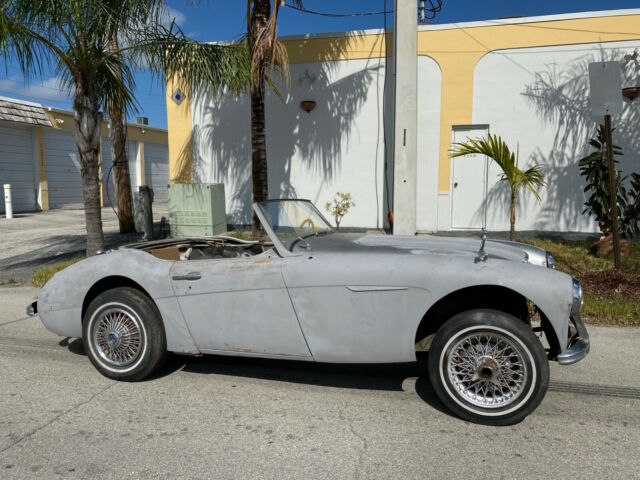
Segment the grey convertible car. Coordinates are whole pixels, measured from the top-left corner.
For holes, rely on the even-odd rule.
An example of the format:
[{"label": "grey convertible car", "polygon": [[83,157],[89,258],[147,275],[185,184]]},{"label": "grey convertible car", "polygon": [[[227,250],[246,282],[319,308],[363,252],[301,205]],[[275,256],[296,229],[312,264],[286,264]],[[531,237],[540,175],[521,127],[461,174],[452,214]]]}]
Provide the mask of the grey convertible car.
[{"label": "grey convertible car", "polygon": [[27,307],[30,314],[38,313],[46,328],[61,336],[82,337],[86,352],[96,368],[108,378],[126,381],[142,380],[158,369],[168,351],[191,355],[216,354],[341,363],[381,363],[412,362],[427,351],[428,374],[436,394],[458,417],[479,423],[505,425],[519,422],[537,407],[547,391],[550,360],[569,365],[582,359],[589,351],[589,338],[579,314],[583,295],[578,281],[552,268],[553,259],[547,252],[519,243],[453,238],[337,233],[311,202],[303,200],[274,200],[253,205],[271,242],[246,241],[226,236],[168,240],[135,244],[89,258],[56,274],[44,287],[37,301]]}]

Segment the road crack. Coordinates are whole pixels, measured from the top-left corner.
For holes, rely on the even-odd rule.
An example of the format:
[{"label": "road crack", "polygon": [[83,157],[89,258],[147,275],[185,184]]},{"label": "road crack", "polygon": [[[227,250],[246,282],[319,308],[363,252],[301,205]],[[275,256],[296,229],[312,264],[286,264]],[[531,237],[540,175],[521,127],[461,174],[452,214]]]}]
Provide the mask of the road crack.
[{"label": "road crack", "polygon": [[362,447],[359,454],[358,461],[356,469],[354,478],[357,479],[361,478],[361,474],[364,468],[365,455],[367,454],[369,446],[369,442],[365,436],[357,432],[353,424],[352,418],[346,418],[343,410],[341,409],[339,412],[339,419],[347,424],[352,435],[359,439],[362,444]]},{"label": "road crack", "polygon": [[1,454],[12,448],[20,443],[29,439],[37,433],[73,411],[77,410],[85,405],[89,404],[93,400],[113,387],[117,384],[117,382],[113,382],[92,395],[87,399],[74,405],[68,409],[60,413],[44,424],[41,425],[24,435],[0,451]]},{"label": "road crack", "polygon": [[25,318],[21,318],[14,320],[9,321],[2,323],[0,323],[0,327],[2,327],[11,324],[27,320],[31,318],[32,317],[23,317]]}]

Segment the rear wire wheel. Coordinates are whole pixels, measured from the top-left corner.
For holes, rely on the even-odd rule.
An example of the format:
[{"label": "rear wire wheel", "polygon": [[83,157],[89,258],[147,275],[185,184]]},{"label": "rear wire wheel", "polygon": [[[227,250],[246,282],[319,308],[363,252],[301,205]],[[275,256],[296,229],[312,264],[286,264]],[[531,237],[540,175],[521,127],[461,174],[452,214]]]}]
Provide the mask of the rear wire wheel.
[{"label": "rear wire wheel", "polygon": [[460,313],[443,325],[434,338],[428,359],[430,380],[438,397],[459,417],[472,422],[493,425],[511,425],[521,421],[538,406],[546,394],[549,378],[549,365],[544,348],[530,328],[518,319],[506,313],[494,310],[480,309]]}]

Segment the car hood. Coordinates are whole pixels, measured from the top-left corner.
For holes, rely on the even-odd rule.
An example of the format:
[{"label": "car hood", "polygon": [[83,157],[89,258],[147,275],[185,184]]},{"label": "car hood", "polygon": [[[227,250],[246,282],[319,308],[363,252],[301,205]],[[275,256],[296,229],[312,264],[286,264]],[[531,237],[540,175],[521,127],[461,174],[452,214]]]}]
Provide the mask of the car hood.
[{"label": "car hood", "polygon": [[[369,235],[337,233],[307,240],[314,252],[363,251],[377,250],[388,253],[439,256],[448,255],[477,257],[481,246],[481,239],[435,236],[370,235]],[[499,240],[486,240],[485,249],[489,259],[494,258],[516,261],[523,261],[542,266],[547,266],[546,251],[526,244]]]}]

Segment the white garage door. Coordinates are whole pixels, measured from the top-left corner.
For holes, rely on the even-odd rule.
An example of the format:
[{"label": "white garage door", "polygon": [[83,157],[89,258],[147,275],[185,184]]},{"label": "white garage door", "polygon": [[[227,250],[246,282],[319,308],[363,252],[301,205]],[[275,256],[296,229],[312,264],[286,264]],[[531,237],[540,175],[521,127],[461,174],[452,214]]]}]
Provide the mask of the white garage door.
[{"label": "white garage door", "polygon": [[[104,205],[107,206],[115,205],[115,172],[111,170],[112,166],[111,151],[111,143],[110,139],[103,138],[102,141],[102,180],[104,187]],[[129,162],[130,181],[131,185],[132,193],[137,191],[136,163],[137,155],[137,142],[131,140],[127,145],[127,158]],[[108,193],[106,188],[107,176],[109,180],[108,188]]]},{"label": "white garage door", "polygon": [[[37,202],[35,180],[35,170],[32,133],[32,127],[19,125],[12,122],[0,122],[0,190],[4,184],[12,184],[12,203],[14,212],[33,211],[37,209]],[[2,198],[0,202],[0,213],[5,213],[4,196],[0,191]]]},{"label": "white garage door", "polygon": [[154,189],[154,202],[162,203],[168,201],[169,168],[168,153],[168,149],[166,145],[161,145],[145,143],[145,182]]},{"label": "white garage door", "polygon": [[80,170],[80,163],[73,133],[45,130],[45,150],[50,208],[83,208],[82,184]]}]

